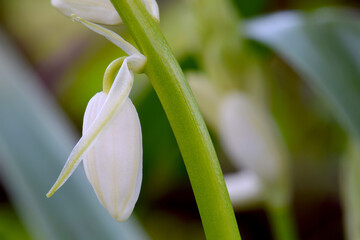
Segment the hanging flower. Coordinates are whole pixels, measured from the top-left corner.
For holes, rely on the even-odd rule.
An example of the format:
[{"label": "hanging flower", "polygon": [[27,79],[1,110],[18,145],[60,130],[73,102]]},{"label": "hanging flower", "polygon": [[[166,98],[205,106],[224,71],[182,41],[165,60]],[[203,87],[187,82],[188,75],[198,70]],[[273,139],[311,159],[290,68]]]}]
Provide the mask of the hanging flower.
[{"label": "hanging flower", "polygon": [[226,96],[221,102],[219,116],[219,132],[222,144],[233,163],[239,168],[245,168],[253,170],[257,173],[266,181],[272,181],[277,178],[282,164],[281,162],[283,157],[279,149],[273,130],[275,126],[272,126],[269,117],[262,112],[258,107],[250,101],[246,95],[238,92],[234,92]]},{"label": "hanging flower", "polygon": [[244,168],[257,174],[265,188],[264,196],[266,203],[276,206],[282,206],[289,201],[289,184],[287,160],[287,154],[281,138],[276,126],[269,115],[257,105],[245,94],[238,92],[234,92],[226,95],[221,102],[219,112],[219,134],[223,147],[233,164],[238,168]]},{"label": "hanging flower", "polygon": [[[85,112],[83,127],[83,135],[72,151],[59,177],[47,195],[49,198],[69,178],[79,164],[83,160],[86,175],[94,190],[100,202],[117,221],[125,221],[132,212],[139,195],[142,177],[142,139],[140,123],[136,110],[131,101],[128,97],[134,81],[134,72],[141,72],[146,62],[146,58],[114,32],[76,16],[72,16],[74,20],[78,21],[98,33],[103,35],[130,55],[114,60],[108,67],[104,76],[103,91],[95,95],[89,102]],[[120,68],[113,82],[111,76]]]},{"label": "hanging flower", "polygon": [[[142,177],[142,142],[140,122],[135,108],[129,98],[127,98],[122,108],[102,131],[95,143],[88,150],[83,159],[84,168],[88,179],[96,193],[99,200],[112,216],[118,221],[122,221],[128,218],[132,211],[139,195]],[[83,127],[83,131],[85,134],[94,122],[106,100],[107,96],[103,91],[95,95],[89,102],[85,112]]]}]

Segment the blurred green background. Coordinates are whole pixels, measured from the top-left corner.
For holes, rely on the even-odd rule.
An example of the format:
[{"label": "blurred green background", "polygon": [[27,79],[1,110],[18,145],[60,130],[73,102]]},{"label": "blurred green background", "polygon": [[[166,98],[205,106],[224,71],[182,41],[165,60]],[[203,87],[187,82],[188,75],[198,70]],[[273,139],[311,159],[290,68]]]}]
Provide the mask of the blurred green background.
[{"label": "blurred green background", "polygon": [[[46,0],[0,0],[0,96],[0,239],[205,239],[191,187],[174,136],[157,97],[145,75],[137,75],[131,97],[137,108],[143,130],[144,163],[142,191],[132,220],[120,224],[111,219],[96,199],[81,169],[48,201],[44,195],[55,180],[73,145],[81,134],[82,117],[87,103],[95,93],[101,91],[103,73],[110,62],[124,53],[101,37],[63,16]],[[309,0],[277,1],[257,0],[252,1],[234,0],[228,3],[234,5],[238,33],[228,40],[242,46],[230,64],[235,73],[231,72],[231,87],[253,92],[266,103],[267,108],[278,125],[289,152],[292,186],[292,206],[300,239],[345,239],[344,214],[341,185],[345,178],[341,170],[347,149],[348,139],[360,137],[359,124],[360,56],[359,0]],[[163,0],[158,2],[163,32],[185,72],[204,70],[208,67],[204,55],[208,50],[202,45],[201,32],[187,0]],[[262,206],[235,211],[242,239],[273,239],[268,218]],[[301,22],[275,33],[281,22],[258,19],[264,15],[296,9],[301,15]],[[237,171],[220,145],[217,131],[209,127],[224,174]],[[124,26],[110,27],[131,42],[131,37]],[[207,16],[216,22],[218,16]],[[352,9],[350,15],[343,7]],[[265,35],[267,29],[273,34]],[[259,23],[265,30],[258,29]],[[259,20],[255,26],[254,18]]]}]

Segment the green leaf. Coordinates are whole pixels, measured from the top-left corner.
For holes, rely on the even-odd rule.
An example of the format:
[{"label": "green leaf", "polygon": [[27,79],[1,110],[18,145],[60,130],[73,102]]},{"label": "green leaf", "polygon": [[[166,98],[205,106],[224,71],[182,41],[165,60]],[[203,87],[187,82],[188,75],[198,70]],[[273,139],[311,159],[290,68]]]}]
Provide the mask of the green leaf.
[{"label": "green leaf", "polygon": [[347,9],[321,9],[313,13],[307,14],[299,12],[283,12],[264,17],[258,18],[247,22],[245,32],[248,37],[263,43],[271,48],[286,60],[309,84],[328,104],[335,114],[335,115],[350,135],[360,137],[360,113],[359,109],[360,95],[360,19],[356,12]]},{"label": "green leaf", "polygon": [[0,31],[0,164],[0,176],[3,184],[9,194],[11,200],[28,230],[34,239],[142,239],[147,238],[134,218],[122,223],[116,222],[99,203],[85,176],[84,171],[77,171],[58,193],[48,200],[44,195],[54,182],[78,137],[74,135],[74,130],[55,102],[40,85],[36,76]]}]

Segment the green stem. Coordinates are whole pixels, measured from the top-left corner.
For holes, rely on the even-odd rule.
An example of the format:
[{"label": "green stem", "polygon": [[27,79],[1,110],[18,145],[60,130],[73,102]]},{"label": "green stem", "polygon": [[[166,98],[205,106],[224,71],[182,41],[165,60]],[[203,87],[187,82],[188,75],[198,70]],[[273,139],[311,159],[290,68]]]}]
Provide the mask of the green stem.
[{"label": "green stem", "polygon": [[293,216],[292,216],[290,208],[288,206],[278,207],[270,207],[272,206],[268,207],[267,212],[269,215],[271,227],[273,231],[274,237],[274,239],[279,240],[297,240],[297,236],[294,223]]},{"label": "green stem", "polygon": [[171,125],[184,160],[197,203],[200,214],[207,239],[240,239],[239,231],[219,163],[207,129],[191,91],[185,79],[182,71],[171,51],[157,24],[148,13],[140,0],[111,0],[141,51],[147,58],[147,63],[145,68],[145,72],[148,76],[160,100]]},{"label": "green stem", "polygon": [[340,184],[341,188],[342,204],[344,211],[344,224],[346,239],[351,240],[355,240],[360,239],[360,208],[359,204],[360,200],[360,190],[359,186],[360,178],[360,142],[355,139],[350,139],[345,156],[342,162],[341,176],[340,180],[341,180]]}]

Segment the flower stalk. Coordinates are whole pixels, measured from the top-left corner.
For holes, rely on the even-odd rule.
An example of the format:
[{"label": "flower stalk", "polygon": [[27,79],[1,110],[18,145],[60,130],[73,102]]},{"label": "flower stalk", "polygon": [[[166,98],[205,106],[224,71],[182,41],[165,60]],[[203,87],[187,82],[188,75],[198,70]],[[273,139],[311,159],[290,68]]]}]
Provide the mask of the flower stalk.
[{"label": "flower stalk", "polygon": [[267,208],[267,212],[269,216],[270,222],[274,237],[274,239],[281,240],[296,240],[298,239],[293,216],[290,207],[288,206],[282,205],[284,206],[268,206]]},{"label": "flower stalk", "polygon": [[148,76],[160,100],[171,125],[184,160],[197,203],[207,239],[240,239],[240,235],[238,229],[235,217],[218,160],[206,126],[182,71],[163,36],[157,23],[153,20],[139,0],[111,0],[115,8],[118,12],[127,27],[142,53],[147,59],[147,63],[144,70]]}]

